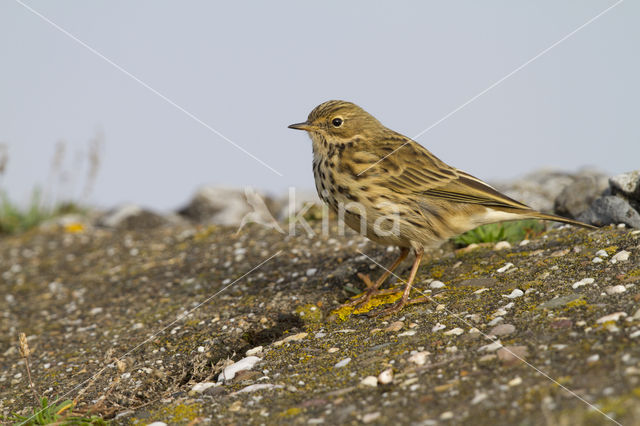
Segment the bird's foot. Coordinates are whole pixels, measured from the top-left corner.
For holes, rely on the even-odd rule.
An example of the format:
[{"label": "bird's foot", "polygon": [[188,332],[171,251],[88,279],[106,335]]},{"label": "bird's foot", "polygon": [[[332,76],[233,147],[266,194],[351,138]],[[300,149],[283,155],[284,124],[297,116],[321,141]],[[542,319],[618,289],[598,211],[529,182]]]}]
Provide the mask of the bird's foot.
[{"label": "bird's foot", "polygon": [[401,311],[404,307],[415,304],[425,303],[431,300],[431,298],[427,296],[424,296],[413,299],[405,299],[404,297],[390,307],[378,312],[372,312],[368,315],[371,317],[388,317],[397,313]]},{"label": "bird's foot", "polygon": [[357,273],[358,277],[365,283],[366,287],[365,291],[361,295],[354,299],[340,306],[338,309],[346,307],[352,308],[361,305],[363,305],[370,301],[373,297],[396,293],[399,291],[396,289],[389,289],[379,290],[380,283],[374,283],[367,274]]}]

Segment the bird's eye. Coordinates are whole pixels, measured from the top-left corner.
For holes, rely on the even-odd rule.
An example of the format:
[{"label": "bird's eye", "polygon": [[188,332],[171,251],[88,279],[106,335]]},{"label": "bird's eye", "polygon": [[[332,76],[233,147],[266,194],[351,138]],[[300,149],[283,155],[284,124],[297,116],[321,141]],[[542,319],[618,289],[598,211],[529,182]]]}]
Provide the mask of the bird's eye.
[{"label": "bird's eye", "polygon": [[337,117],[332,120],[332,125],[335,127],[339,127],[343,124],[343,120],[341,118]]}]

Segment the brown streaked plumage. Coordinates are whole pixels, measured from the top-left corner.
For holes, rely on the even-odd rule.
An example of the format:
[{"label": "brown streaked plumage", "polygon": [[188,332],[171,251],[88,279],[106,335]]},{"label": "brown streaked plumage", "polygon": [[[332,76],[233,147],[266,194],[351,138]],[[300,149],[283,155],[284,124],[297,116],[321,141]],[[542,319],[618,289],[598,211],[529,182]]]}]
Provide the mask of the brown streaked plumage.
[{"label": "brown streaked plumage", "polygon": [[510,220],[533,218],[562,222],[589,228],[593,227],[576,221],[536,211],[521,203],[508,197],[482,181],[443,162],[421,145],[407,137],[387,128],[360,107],[350,102],[334,100],[319,105],[310,113],[306,122],[290,125],[290,128],[307,131],[312,139],[313,149],[313,171],[319,197],[335,210],[343,212],[345,223],[374,241],[386,245],[399,246],[402,250],[399,258],[374,284],[366,275],[359,275],[368,287],[365,296],[351,304],[362,303],[377,294],[388,292],[378,288],[412,249],[416,257],[401,300],[383,313],[390,314],[397,312],[409,303],[409,292],[424,250],[436,247],[448,239],[484,224]]}]

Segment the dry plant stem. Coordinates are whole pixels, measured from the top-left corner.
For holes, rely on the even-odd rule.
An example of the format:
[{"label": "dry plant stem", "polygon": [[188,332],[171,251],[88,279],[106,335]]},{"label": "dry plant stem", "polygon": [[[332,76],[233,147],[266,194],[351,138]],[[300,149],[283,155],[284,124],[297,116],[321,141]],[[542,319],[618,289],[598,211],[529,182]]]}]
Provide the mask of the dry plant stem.
[{"label": "dry plant stem", "polygon": [[40,400],[40,396],[36,390],[32,379],[30,370],[29,357],[31,353],[25,333],[20,333],[19,338],[19,351],[23,359],[24,359],[28,377],[30,387],[33,392],[37,404]]}]

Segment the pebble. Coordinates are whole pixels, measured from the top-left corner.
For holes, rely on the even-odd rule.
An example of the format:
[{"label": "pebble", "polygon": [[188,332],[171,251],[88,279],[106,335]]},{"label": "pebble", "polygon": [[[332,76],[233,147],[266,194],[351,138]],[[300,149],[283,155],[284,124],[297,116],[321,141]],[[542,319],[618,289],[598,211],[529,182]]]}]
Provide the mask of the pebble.
[{"label": "pebble", "polygon": [[498,250],[509,249],[512,247],[510,243],[507,241],[500,241],[494,245],[494,250]]},{"label": "pebble", "polygon": [[599,354],[595,354],[590,356],[585,360],[589,363],[593,363],[599,361],[600,357]]},{"label": "pebble", "polygon": [[519,246],[525,246],[529,244],[531,240],[525,239],[523,240],[519,243]]},{"label": "pebble", "polygon": [[505,264],[505,265],[498,269],[497,270],[498,273],[502,273],[513,267],[514,265],[514,264],[509,262]]},{"label": "pebble", "polygon": [[334,365],[334,368],[340,368],[344,367],[351,362],[351,358],[349,357],[340,361]]},{"label": "pebble", "polygon": [[432,332],[436,332],[441,330],[446,329],[446,326],[440,323],[438,323],[432,328]]},{"label": "pebble", "polygon": [[593,257],[595,258],[591,261],[594,263],[599,263],[603,262],[603,259],[599,257]]},{"label": "pebble", "polygon": [[600,258],[605,258],[609,257],[607,252],[606,251],[601,249],[595,253],[595,256],[602,257]]},{"label": "pebble", "polygon": [[429,286],[433,289],[437,289],[445,287],[445,285],[443,282],[435,280],[436,281],[432,281]]},{"label": "pebble", "polygon": [[167,426],[167,424],[163,422],[159,421],[154,421],[156,422],[149,423],[148,426]]},{"label": "pebble", "polygon": [[525,358],[528,354],[528,350],[526,346],[507,346],[500,348],[497,352],[497,358],[506,363],[510,363],[516,361],[520,361]]},{"label": "pebble", "polygon": [[273,346],[277,347],[289,342],[294,341],[298,341],[303,339],[309,334],[305,332],[301,332],[303,333],[299,333],[292,335],[288,336],[285,338],[281,340],[272,343]]},{"label": "pebble", "polygon": [[522,381],[521,377],[518,376],[508,382],[508,384],[510,387],[514,387],[519,385],[523,382]]},{"label": "pebble", "polygon": [[246,356],[253,356],[258,354],[262,352],[263,348],[263,346],[258,346],[256,347],[255,347],[246,351]]},{"label": "pebble", "polygon": [[612,321],[617,322],[621,317],[625,317],[628,315],[624,312],[616,312],[602,317],[597,320],[597,323],[600,324]]},{"label": "pebble", "polygon": [[191,390],[194,392],[199,393],[203,393],[205,390],[210,388],[216,386],[216,383],[212,382],[201,382],[203,383],[198,383],[193,386]]},{"label": "pebble", "polygon": [[445,332],[444,331],[444,335],[453,335],[458,336],[464,333],[464,331],[462,328],[458,328],[458,327]]},{"label": "pebble", "polygon": [[636,320],[640,320],[640,309],[638,309],[632,317],[632,319]]},{"label": "pebble", "polygon": [[614,285],[616,286],[612,286],[605,288],[606,293],[610,295],[618,294],[623,293],[626,291],[626,287],[623,285]]},{"label": "pebble", "polygon": [[328,353],[334,353],[339,351],[339,348],[335,347],[333,347],[328,349]]},{"label": "pebble", "polygon": [[475,405],[481,402],[487,398],[488,396],[488,394],[484,392],[477,392],[471,402],[472,405]]},{"label": "pebble", "polygon": [[426,364],[428,355],[430,355],[430,352],[426,351],[423,351],[412,354],[407,361],[415,363],[417,365],[422,365]]},{"label": "pebble", "polygon": [[636,330],[638,331],[635,331],[630,334],[629,335],[630,338],[633,338],[640,337],[640,330]]},{"label": "pebble", "polygon": [[262,359],[255,356],[248,356],[238,361],[233,364],[228,366],[219,374],[218,378],[218,382],[227,381],[232,380],[235,376],[237,372],[244,370],[250,370]]},{"label": "pebble", "polygon": [[363,387],[364,386],[376,387],[378,383],[378,379],[374,376],[368,376],[364,378],[363,378],[360,383]]},{"label": "pebble", "polygon": [[572,288],[575,289],[585,285],[592,284],[595,282],[594,278],[585,278],[572,284]]},{"label": "pebble", "polygon": [[524,294],[525,293],[521,290],[519,289],[515,289],[508,295],[504,295],[502,296],[511,299],[517,298],[523,296]]},{"label": "pebble", "polygon": [[264,384],[254,384],[247,386],[238,391],[237,393],[246,393],[267,389],[282,388],[283,386],[282,385]]},{"label": "pebble", "polygon": [[404,324],[404,322],[402,321],[393,321],[388,327],[384,329],[384,331],[389,332],[394,332],[399,331],[403,328]]},{"label": "pebble", "polygon": [[447,412],[443,412],[440,416],[440,419],[443,420],[449,420],[453,418],[454,416],[453,412],[449,411],[445,411]]},{"label": "pebble", "polygon": [[392,382],[393,380],[393,375],[394,377],[393,371],[390,367],[379,374],[377,379],[380,384],[388,384]]},{"label": "pebble", "polygon": [[504,320],[504,318],[500,316],[497,316],[488,323],[489,326],[493,326]]},{"label": "pebble", "polygon": [[306,275],[308,276],[312,276],[316,274],[317,270],[317,268],[310,268],[306,270]]},{"label": "pebble", "polygon": [[611,258],[610,263],[614,264],[618,262],[628,261],[630,255],[630,251],[623,250],[617,253]]},{"label": "pebble", "polygon": [[500,324],[493,328],[489,333],[489,335],[496,336],[500,336],[507,335],[513,333],[516,329],[515,325],[509,324]]},{"label": "pebble", "polygon": [[416,334],[417,332],[415,329],[413,330],[409,330],[398,334],[399,337],[410,336],[412,336]]},{"label": "pebble", "polygon": [[377,420],[381,415],[381,413],[379,412],[375,412],[373,413],[368,413],[364,415],[363,414],[362,421],[364,424],[369,423]]},{"label": "pebble", "polygon": [[482,346],[477,350],[480,352],[492,352],[498,350],[498,349],[503,347],[502,342],[501,344],[500,340],[495,340],[495,341],[489,344]]}]

